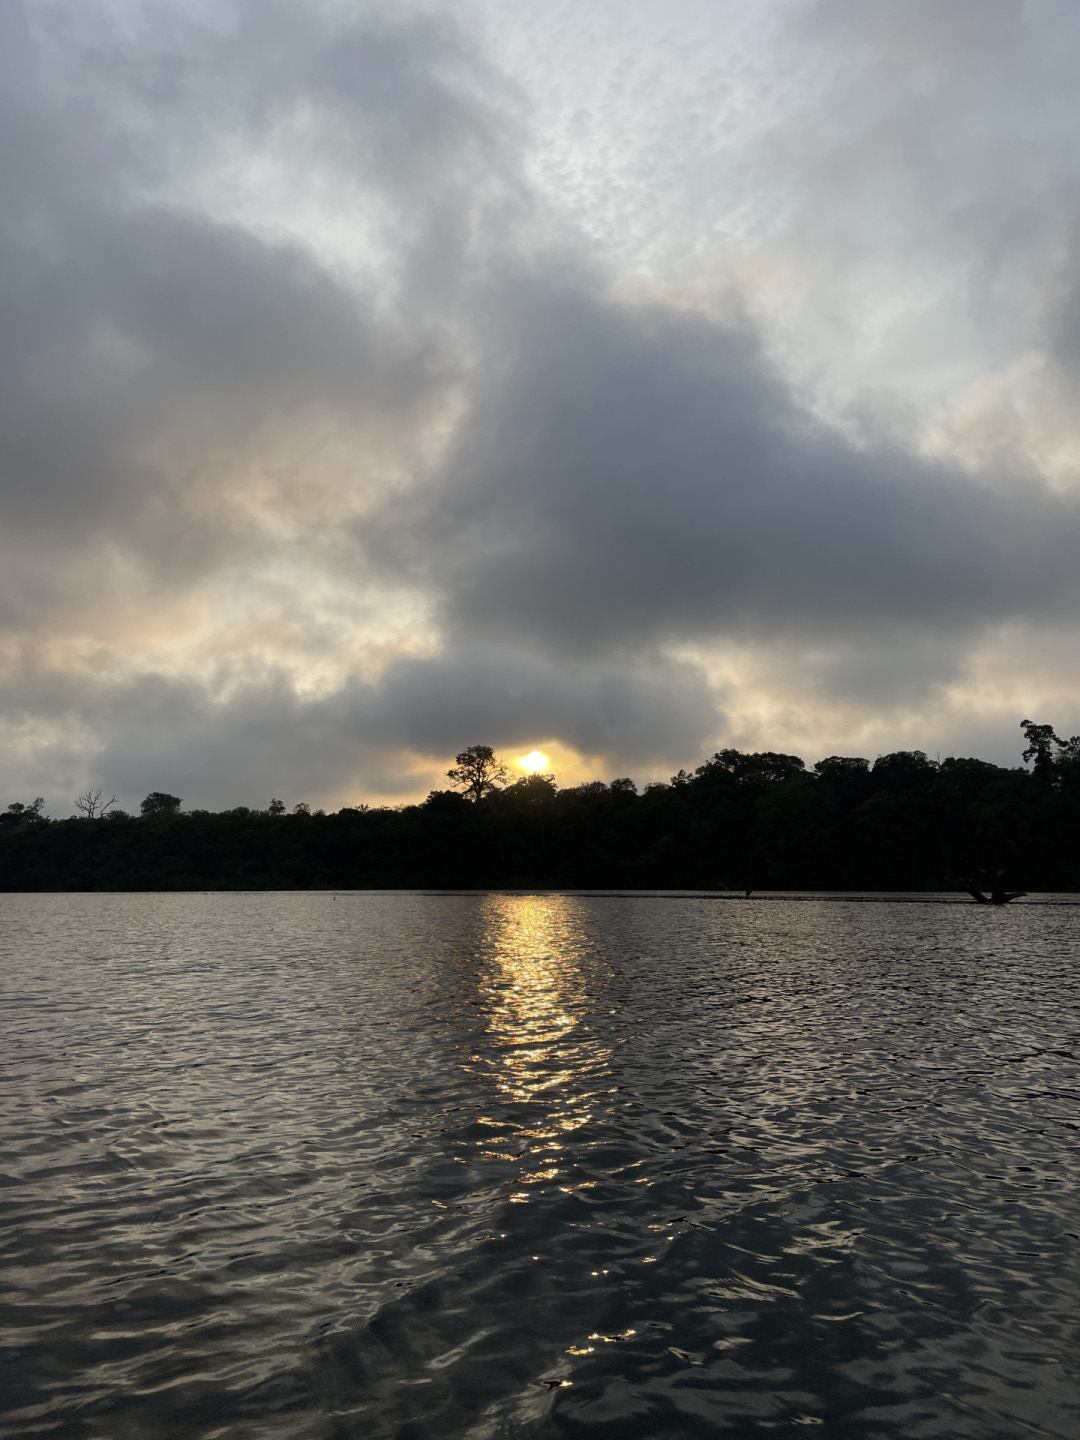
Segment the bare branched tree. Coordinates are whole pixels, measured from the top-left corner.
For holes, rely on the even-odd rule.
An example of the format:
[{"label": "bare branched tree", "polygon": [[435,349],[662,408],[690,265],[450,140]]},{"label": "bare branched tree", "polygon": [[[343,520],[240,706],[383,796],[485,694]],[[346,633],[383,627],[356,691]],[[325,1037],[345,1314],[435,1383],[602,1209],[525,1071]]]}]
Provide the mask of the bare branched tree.
[{"label": "bare branched tree", "polygon": [[107,800],[103,800],[103,792],[101,788],[87,790],[75,800],[75,807],[88,819],[103,818],[115,802],[115,794]]}]

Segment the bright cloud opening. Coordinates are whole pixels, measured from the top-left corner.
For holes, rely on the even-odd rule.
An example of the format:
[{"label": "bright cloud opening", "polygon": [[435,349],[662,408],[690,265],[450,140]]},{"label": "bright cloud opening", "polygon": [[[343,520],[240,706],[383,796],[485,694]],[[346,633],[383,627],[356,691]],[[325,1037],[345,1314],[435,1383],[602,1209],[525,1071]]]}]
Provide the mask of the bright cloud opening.
[{"label": "bright cloud opening", "polygon": [[538,750],[534,750],[518,758],[516,763],[519,768],[530,774],[545,772],[550,768],[549,758],[545,753]]}]

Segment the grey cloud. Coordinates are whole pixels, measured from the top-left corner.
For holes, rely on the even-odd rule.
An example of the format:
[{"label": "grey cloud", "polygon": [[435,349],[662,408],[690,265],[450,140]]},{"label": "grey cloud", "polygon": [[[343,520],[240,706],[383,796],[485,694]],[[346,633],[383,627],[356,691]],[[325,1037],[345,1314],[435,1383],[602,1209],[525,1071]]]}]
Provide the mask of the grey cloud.
[{"label": "grey cloud", "polygon": [[117,506],[137,503],[146,474],[139,474],[139,446],[159,436],[174,441],[186,461],[200,440],[224,438],[235,445],[282,408],[317,403],[350,411],[405,409],[424,390],[422,368],[364,315],[360,303],[301,251],[266,245],[234,228],[166,211],[81,229],[66,253],[28,264],[21,274],[10,259],[5,272],[13,281],[5,310],[7,340],[2,364],[3,508],[10,523],[36,518],[51,528],[115,521]]},{"label": "grey cloud", "polygon": [[155,0],[109,6],[92,1],[76,10],[16,0],[5,8],[4,33],[10,93],[24,101],[34,94],[44,107],[33,128],[51,137],[54,154],[69,156],[72,179],[95,149],[116,193],[138,189],[146,195],[220,158],[230,144],[242,142],[241,160],[256,151],[306,159],[344,185],[377,186],[387,195],[430,189],[502,168],[511,86],[483,60],[475,44],[444,10],[405,3],[389,14],[383,5],[346,0],[308,4],[292,0],[224,0],[213,5]]},{"label": "grey cloud", "polygon": [[[69,18],[49,7],[4,6],[0,44],[6,142],[0,170],[5,199],[0,226],[0,508],[9,532],[37,536],[40,568],[63,572],[38,588],[42,602],[63,596],[73,572],[68,551],[102,543],[125,547],[158,577],[193,578],[259,537],[229,530],[230,519],[204,514],[219,474],[244,458],[275,464],[262,431],[315,428],[335,412],[343,425],[417,423],[416,409],[460,369],[444,319],[398,288],[438,243],[450,268],[447,216],[471,179],[475,198],[500,167],[503,142],[483,91],[486,77],[446,20],[404,12],[395,23],[364,11],[236,3],[207,16],[192,8],[156,4],[124,14],[94,7]],[[299,187],[314,173],[324,186],[350,189],[384,220],[392,244],[363,293],[330,271],[309,248],[254,233],[236,221],[197,211],[188,199],[217,144],[269,155]],[[8,618],[17,613],[21,585],[6,595]]]},{"label": "grey cloud", "polygon": [[[947,7],[930,0],[813,0],[804,7],[797,30],[803,37],[813,34],[843,44],[862,42],[883,53],[890,52],[900,64],[914,56],[935,65],[967,68],[985,65],[987,57],[999,56],[1006,47],[1013,50],[1024,38],[1026,7],[1021,0],[953,0]],[[1064,18],[1069,6],[1052,4],[1046,7]]]},{"label": "grey cloud", "polygon": [[[304,699],[283,675],[114,681],[12,671],[5,703],[14,725],[42,725],[34,785],[81,772],[126,793],[171,788],[192,803],[255,802],[289,786],[313,800],[402,783],[402,763],[484,739],[503,746],[554,738],[620,765],[691,761],[724,727],[723,704],[696,668],[663,658],[685,640],[817,647],[802,688],[867,703],[941,688],[988,625],[1076,613],[1078,509],[1022,471],[974,479],[866,431],[861,444],[821,422],[767,355],[769,336],[671,307],[623,303],[580,255],[552,256],[523,175],[519,96],[484,63],[469,35],[435,11],[240,0],[227,3],[1,7],[0,300],[0,612],[21,647],[110,590],[109,554],[146,575],[143,603],[227,573],[244,555],[283,556],[272,521],[310,541],[313,569],[356,591],[379,568],[431,599],[445,648],[436,658],[397,658],[374,685],[348,681],[325,699]],[[804,9],[795,49],[825,57],[809,107],[752,151],[788,196],[808,274],[843,289],[849,270],[907,244],[938,278],[984,274],[968,295],[1005,297],[998,359],[1014,354],[1025,308],[1064,232],[1076,171],[1074,79],[1051,43],[1057,24],[1074,56],[1080,23],[1056,4],[1043,24],[1010,0],[945,7],[891,0],[826,0]],[[265,527],[242,507],[214,507],[226,476],[244,468],[293,467],[297,494]],[[288,233],[290,196],[311,214],[354,218],[361,241],[347,266]],[[350,493],[375,429],[395,436],[400,465],[361,523]],[[446,455],[418,480],[406,477],[416,433],[449,395],[463,415]],[[305,464],[329,426],[346,453],[330,506],[304,505]],[[1072,270],[1063,267],[1061,304],[1041,337],[1065,362],[1075,342]],[[263,213],[240,193],[253,171],[270,176]]]},{"label": "grey cloud", "polygon": [[555,662],[531,651],[489,645],[461,646],[433,659],[399,659],[372,694],[369,726],[389,744],[396,738],[422,754],[455,751],[483,733],[501,745],[530,744],[555,736],[584,754],[615,756],[628,763],[693,754],[708,741],[722,721],[716,702],[695,666],[643,655],[630,664],[621,657],[591,662]]},{"label": "grey cloud", "polygon": [[672,641],[681,636],[734,637],[763,633],[863,635],[900,624],[972,633],[1010,616],[1047,614],[1080,599],[1075,563],[1080,508],[1021,475],[1007,493],[882,444],[858,446],[813,419],[765,363],[753,335],[679,312],[607,303],[574,283],[524,284],[500,297],[492,363],[424,523],[425,562],[443,586],[456,633],[526,641],[564,653]]},{"label": "grey cloud", "polygon": [[[808,97],[764,145],[760,159],[792,195],[790,243],[808,260],[830,294],[861,282],[869,288],[864,303],[876,303],[882,285],[909,287],[910,323],[920,329],[920,363],[928,370],[975,339],[982,361],[1025,348],[1033,299],[1073,221],[1079,175],[1074,75],[1080,39],[1080,12],[1066,0],[1027,5],[1021,0],[961,0],[945,5],[919,0],[807,0],[786,35],[786,65],[800,77]],[[916,310],[920,305],[931,312],[921,324]]]},{"label": "grey cloud", "polygon": [[86,783],[102,783],[132,804],[154,788],[181,794],[189,805],[265,804],[271,792],[328,803],[439,786],[444,782],[440,769],[417,770],[415,757],[449,755],[471,743],[492,743],[503,750],[556,738],[617,768],[628,764],[681,763],[701,753],[717,730],[717,703],[694,666],[644,658],[636,664],[560,665],[527,653],[486,647],[453,651],[431,659],[402,657],[374,684],[353,682],[322,698],[301,698],[285,676],[273,673],[253,678],[219,676],[216,696],[204,683],[154,674],[119,683],[46,674],[25,675],[20,705],[9,694],[4,708],[10,720],[29,715],[63,722],[68,737],[40,745],[22,772],[46,794],[54,813],[64,813],[65,796],[56,794],[57,777],[65,777],[72,796]]},{"label": "grey cloud", "polygon": [[1075,386],[1080,370],[1080,214],[1063,248],[1057,264],[1048,279],[1039,321],[1040,338],[1043,349],[1050,362],[1050,372],[1053,378],[1067,387],[1070,400],[1075,400]]},{"label": "grey cloud", "polygon": [[857,708],[873,709],[920,708],[940,698],[965,667],[971,649],[971,637],[940,628],[881,624],[870,634],[846,638],[830,630],[808,641],[776,640],[755,647],[759,663],[791,693],[796,693],[823,704],[838,700]]},{"label": "grey cloud", "polygon": [[[461,376],[455,293],[459,278],[525,196],[513,166],[512,96],[449,19],[428,10],[242,1],[220,5],[6,5],[0,8],[0,188],[0,519],[0,622],[6,627],[4,708],[16,763],[50,791],[59,777],[101,778],[124,792],[170,784],[190,798],[249,800],[264,782],[324,792],[366,764],[385,791],[399,784],[384,774],[398,716],[362,686],[348,686],[330,702],[303,702],[284,678],[221,692],[222,681],[146,674],[124,682],[93,679],[92,637],[81,634],[88,607],[149,607],[140,642],[153,641],[153,611],[169,587],[180,597],[205,580],[227,592],[229,568],[253,558],[269,565],[309,543],[313,570],[346,565],[327,498],[309,506],[304,495],[330,433],[336,450],[339,513],[350,514],[375,447],[384,442],[393,474],[395,428],[406,460],[425,407]],[[355,214],[361,247],[353,266],[337,267],[287,233],[291,195],[313,212]],[[268,528],[244,504],[220,505],[221,491],[247,470],[270,486],[291,466],[297,496],[272,499]],[[78,659],[65,675],[37,652],[75,634]],[[246,212],[242,191],[255,166],[267,192]],[[129,668],[102,644],[102,676]]]}]

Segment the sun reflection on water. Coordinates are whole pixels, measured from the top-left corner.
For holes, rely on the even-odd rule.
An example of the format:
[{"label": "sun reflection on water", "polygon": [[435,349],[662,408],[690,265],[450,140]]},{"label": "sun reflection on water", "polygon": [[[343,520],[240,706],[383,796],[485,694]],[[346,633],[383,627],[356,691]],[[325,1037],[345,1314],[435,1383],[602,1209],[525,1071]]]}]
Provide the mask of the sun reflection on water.
[{"label": "sun reflection on water", "polygon": [[485,1071],[500,1103],[480,1119],[488,1134],[485,1157],[515,1162],[524,1186],[565,1177],[566,1141],[591,1121],[612,1050],[586,1025],[591,1003],[583,967],[587,946],[574,900],[563,896],[491,896],[485,905],[482,951],[486,964],[481,974],[480,1001],[486,1024],[485,1044],[472,1057],[474,1066]]}]

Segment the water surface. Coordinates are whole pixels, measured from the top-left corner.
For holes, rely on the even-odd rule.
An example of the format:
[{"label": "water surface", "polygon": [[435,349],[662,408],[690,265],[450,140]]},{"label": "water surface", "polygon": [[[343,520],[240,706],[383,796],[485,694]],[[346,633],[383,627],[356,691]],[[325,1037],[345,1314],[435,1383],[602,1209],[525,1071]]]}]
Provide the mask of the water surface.
[{"label": "water surface", "polygon": [[1080,907],[1026,902],[1000,911],[963,903],[618,896],[234,894],[0,896],[0,1221],[0,1433],[13,1437],[317,1437],[680,1437],[826,1434],[847,1437],[1074,1437],[1080,1433],[1078,1102],[1080,1095]]}]

